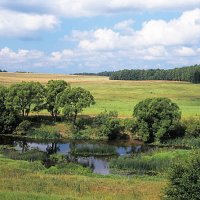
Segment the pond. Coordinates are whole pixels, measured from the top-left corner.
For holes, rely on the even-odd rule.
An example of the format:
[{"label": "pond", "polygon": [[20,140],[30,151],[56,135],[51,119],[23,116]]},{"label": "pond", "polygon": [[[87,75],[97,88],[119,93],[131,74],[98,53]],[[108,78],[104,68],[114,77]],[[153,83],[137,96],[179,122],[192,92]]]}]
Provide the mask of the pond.
[{"label": "pond", "polygon": [[[57,141],[46,141],[29,139],[13,137],[5,136],[0,136],[0,145],[11,145],[17,150],[23,153],[28,150],[35,149],[45,152],[49,155],[55,153],[60,154],[64,154],[74,162],[81,164],[84,166],[89,167],[93,170],[93,173],[101,174],[105,175],[110,173],[109,168],[109,161],[112,157],[129,155],[133,153],[139,153],[149,151],[150,147],[146,146],[140,142],[136,141],[131,142],[129,141],[111,141],[113,142],[105,141],[100,142],[94,141],[81,141],[77,140]],[[87,150],[87,154],[89,149],[89,155],[80,154]],[[97,151],[107,153],[106,155],[96,154],[99,152]],[[109,156],[109,151],[113,153]],[[76,154],[71,153],[76,151]]]}]

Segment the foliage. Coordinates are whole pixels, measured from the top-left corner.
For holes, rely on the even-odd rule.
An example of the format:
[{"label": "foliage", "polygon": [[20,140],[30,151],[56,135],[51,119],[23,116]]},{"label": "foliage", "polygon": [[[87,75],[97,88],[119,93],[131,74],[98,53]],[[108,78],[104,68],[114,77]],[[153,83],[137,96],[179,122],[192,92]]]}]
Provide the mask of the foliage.
[{"label": "foliage", "polygon": [[1,86],[0,87],[0,133],[7,134],[12,133],[20,121],[18,116],[15,111],[11,108],[7,108],[6,105],[6,98],[8,91],[5,87]]},{"label": "foliage", "polygon": [[62,93],[60,94],[58,100],[60,106],[61,108],[62,106],[64,115],[68,117],[72,117],[73,118],[72,120],[74,124],[75,124],[77,116],[78,113],[82,112],[84,108],[89,107],[95,103],[94,98],[89,91],[86,90],[80,87],[78,87],[76,88],[67,89]]},{"label": "foliage", "polygon": [[200,118],[191,118],[189,119],[184,121],[184,124],[186,128],[185,131],[186,136],[189,137],[200,137]]},{"label": "foliage", "polygon": [[169,132],[174,129],[174,127],[179,121],[181,117],[181,114],[178,106],[169,99],[167,98],[149,98],[140,102],[135,106],[134,111],[134,116],[135,116],[138,127],[138,134],[141,139],[146,142],[163,141],[172,137]]},{"label": "foliage", "polygon": [[106,111],[102,113],[101,113],[94,118],[93,122],[93,126],[99,128],[99,137],[105,137],[105,136],[110,139],[115,139],[119,136],[121,131],[123,127],[120,122],[120,120],[116,118],[118,114],[117,113],[116,111],[112,111],[108,112]]},{"label": "foliage", "polygon": [[32,123],[31,122],[27,120],[24,120],[17,126],[15,131],[17,135],[26,135],[26,133],[30,130],[32,126],[31,127]]},{"label": "foliage", "polygon": [[164,199],[169,200],[183,200],[199,199],[200,195],[200,152],[197,152],[192,155],[190,159],[186,160],[188,161],[184,163],[175,163],[170,172],[169,177],[169,184],[166,190],[166,195]]},{"label": "foliage", "polygon": [[62,80],[49,80],[46,86],[46,99],[45,106],[46,108],[50,113],[53,119],[53,121],[56,121],[57,116],[59,111],[59,107],[57,99],[59,94],[63,92],[66,88],[70,88],[70,85],[66,82]]},{"label": "foliage", "polygon": [[162,69],[158,69],[138,70],[130,70],[126,69],[119,71],[118,71],[111,73],[110,79],[113,80],[169,80],[182,81],[186,81],[194,83],[200,83],[200,65],[196,65],[194,66],[186,67],[171,69],[166,70]]},{"label": "foliage", "polygon": [[33,106],[33,110],[38,110],[38,107],[40,107],[41,102],[44,97],[44,87],[38,82],[22,82],[20,83],[14,84],[9,88],[8,93],[6,99],[6,106],[10,108],[14,108],[16,111],[21,113],[23,118],[28,115],[31,110],[31,106]]}]

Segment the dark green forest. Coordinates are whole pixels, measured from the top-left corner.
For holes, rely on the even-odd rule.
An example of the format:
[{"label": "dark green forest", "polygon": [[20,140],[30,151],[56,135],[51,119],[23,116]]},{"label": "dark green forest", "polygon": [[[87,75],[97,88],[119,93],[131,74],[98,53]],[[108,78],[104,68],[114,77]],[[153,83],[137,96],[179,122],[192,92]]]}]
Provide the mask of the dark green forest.
[{"label": "dark green forest", "polygon": [[79,75],[98,76],[109,76],[110,80],[160,80],[179,81],[185,81],[195,83],[200,83],[200,65],[196,65],[192,66],[189,66],[180,68],[168,69],[142,69],[144,70],[136,69],[127,69],[116,71],[107,71],[96,73],[77,73],[73,75]]},{"label": "dark green forest", "polygon": [[165,70],[163,69],[158,69],[138,70],[130,70],[126,69],[118,71],[111,73],[110,80],[161,80],[180,81],[185,81],[195,83],[200,83],[200,65],[194,65],[194,66],[178,68]]}]

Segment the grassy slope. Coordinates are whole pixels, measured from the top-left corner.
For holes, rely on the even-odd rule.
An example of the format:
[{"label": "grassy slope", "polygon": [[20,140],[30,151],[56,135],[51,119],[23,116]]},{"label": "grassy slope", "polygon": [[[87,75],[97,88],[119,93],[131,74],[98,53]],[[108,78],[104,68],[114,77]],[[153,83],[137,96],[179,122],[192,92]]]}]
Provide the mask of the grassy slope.
[{"label": "grassy slope", "polygon": [[12,73],[0,73],[0,83],[7,85],[18,82],[23,81],[38,81],[42,83],[46,83],[52,79],[62,79],[66,81],[71,83],[72,86],[80,86],[84,88],[89,90],[94,96],[97,104],[86,110],[82,113],[87,114],[94,115],[105,110],[117,110],[120,116],[124,117],[131,117],[133,108],[135,104],[142,100],[146,98],[153,97],[167,97],[171,99],[178,104],[182,111],[183,117],[188,117],[193,116],[200,115],[200,84],[194,84],[183,82],[156,81],[112,81],[108,80],[108,77],[84,76],[59,75],[41,74],[34,74]]},{"label": "grassy slope", "polygon": [[152,178],[132,178],[116,177],[114,176],[110,177],[96,176],[92,175],[88,176],[78,175],[59,175],[45,174],[42,170],[38,170],[32,167],[32,164],[25,161],[16,161],[4,158],[0,156],[0,199],[9,200],[21,200],[25,199],[31,200],[35,199],[42,200],[53,199],[57,200],[72,199],[85,199],[89,200],[96,199],[117,199],[115,200],[121,199],[150,200],[155,200],[160,199],[162,189],[166,184],[166,180],[164,179],[154,177]]}]

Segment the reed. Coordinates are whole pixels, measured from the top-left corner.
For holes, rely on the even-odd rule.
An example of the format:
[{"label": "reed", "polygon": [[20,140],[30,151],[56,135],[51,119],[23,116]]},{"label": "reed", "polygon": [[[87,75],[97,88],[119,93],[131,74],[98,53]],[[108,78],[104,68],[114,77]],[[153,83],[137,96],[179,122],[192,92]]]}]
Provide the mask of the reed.
[{"label": "reed", "polygon": [[107,145],[99,145],[95,144],[93,145],[83,145],[73,148],[71,152],[72,155],[91,156],[108,156],[117,155],[117,153],[115,147]]},{"label": "reed", "polygon": [[113,159],[110,161],[109,165],[113,173],[117,173],[115,172],[126,174],[145,174],[152,175],[161,174],[165,174],[167,171],[171,166],[173,162],[184,159],[188,155],[192,152],[188,150],[170,150],[166,151],[156,152],[151,155],[145,155],[137,156],[132,158],[128,157],[121,157]]},{"label": "reed", "polygon": [[188,147],[193,149],[200,148],[200,137],[194,138],[196,137],[192,137],[188,138],[186,137],[184,138],[178,138],[171,140],[167,141],[166,144],[169,145],[175,146]]}]

